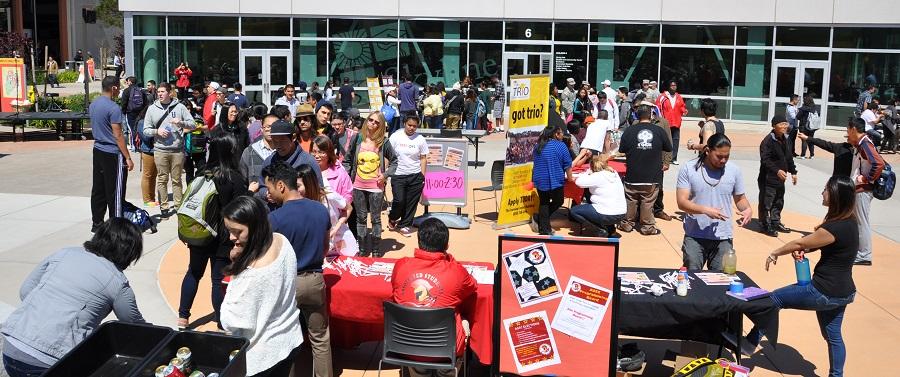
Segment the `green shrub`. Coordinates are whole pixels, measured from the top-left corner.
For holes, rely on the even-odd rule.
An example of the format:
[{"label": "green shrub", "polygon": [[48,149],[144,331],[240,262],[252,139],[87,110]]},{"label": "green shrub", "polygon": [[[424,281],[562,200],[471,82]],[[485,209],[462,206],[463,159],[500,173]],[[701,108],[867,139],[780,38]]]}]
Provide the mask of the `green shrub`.
[{"label": "green shrub", "polygon": [[[82,112],[87,110],[84,106],[84,94],[76,94],[69,96],[61,98],[60,103],[62,108],[74,112]],[[89,98],[91,101],[98,97],[101,93],[93,92],[95,93],[90,93]]]},{"label": "green shrub", "polygon": [[74,83],[77,79],[79,74],[75,71],[66,70],[61,72],[57,75],[57,78],[60,83]]}]

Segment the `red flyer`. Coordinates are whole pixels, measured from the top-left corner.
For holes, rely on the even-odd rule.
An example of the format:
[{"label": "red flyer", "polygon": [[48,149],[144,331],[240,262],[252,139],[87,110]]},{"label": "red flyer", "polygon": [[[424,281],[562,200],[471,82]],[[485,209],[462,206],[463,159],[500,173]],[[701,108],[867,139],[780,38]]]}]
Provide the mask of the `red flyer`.
[{"label": "red flyer", "polygon": [[550,329],[548,317],[545,311],[540,311],[504,320],[504,327],[512,348],[513,356],[519,373],[529,372],[544,367],[561,363],[554,338]]}]

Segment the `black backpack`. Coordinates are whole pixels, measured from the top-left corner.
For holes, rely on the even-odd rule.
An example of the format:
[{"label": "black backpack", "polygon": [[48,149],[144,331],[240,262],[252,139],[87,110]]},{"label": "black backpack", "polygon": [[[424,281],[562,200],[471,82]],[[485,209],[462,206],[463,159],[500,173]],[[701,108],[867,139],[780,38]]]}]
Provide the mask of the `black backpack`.
[{"label": "black backpack", "polygon": [[893,172],[890,164],[885,163],[885,166],[878,179],[873,182],[873,197],[880,200],[888,200],[892,195],[896,182],[896,177],[894,172]]}]

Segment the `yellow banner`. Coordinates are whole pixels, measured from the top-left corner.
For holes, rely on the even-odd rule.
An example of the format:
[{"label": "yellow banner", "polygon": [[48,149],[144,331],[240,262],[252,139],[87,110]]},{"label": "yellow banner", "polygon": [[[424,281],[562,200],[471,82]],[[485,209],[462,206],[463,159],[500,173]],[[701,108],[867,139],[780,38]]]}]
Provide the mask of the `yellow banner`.
[{"label": "yellow banner", "polygon": [[541,132],[548,124],[547,108],[549,99],[548,91],[550,78],[546,75],[511,76],[509,89],[510,93],[508,143],[501,204],[497,224],[498,228],[513,226],[529,221],[531,215],[537,212],[538,204],[538,197],[532,182],[533,152]]},{"label": "yellow banner", "polygon": [[372,78],[367,78],[367,87],[370,106],[371,111],[380,110],[383,104],[382,92],[382,88],[380,85],[377,77]]}]

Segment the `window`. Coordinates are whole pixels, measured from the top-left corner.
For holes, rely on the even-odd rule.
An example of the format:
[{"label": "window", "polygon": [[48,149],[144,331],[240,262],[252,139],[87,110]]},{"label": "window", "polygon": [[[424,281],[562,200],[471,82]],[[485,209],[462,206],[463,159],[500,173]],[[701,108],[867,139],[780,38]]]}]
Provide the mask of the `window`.
[{"label": "window", "polygon": [[133,17],[133,32],[135,36],[165,36],[165,24],[166,18],[163,16],[141,16],[137,15]]},{"label": "window", "polygon": [[466,53],[466,44],[457,42],[407,42],[399,44],[401,53],[399,70],[401,75],[409,74],[413,82],[421,86],[442,82],[451,84],[459,80],[465,75]]},{"label": "window", "polygon": [[[467,68],[467,73],[474,83],[493,76],[502,77],[501,73],[502,65],[502,45],[498,43],[496,44],[490,43],[473,43],[469,45],[470,58]],[[448,86],[453,83],[447,82]]]},{"label": "window", "polygon": [[735,30],[733,26],[693,25],[663,25],[662,38],[662,42],[668,44],[691,44],[714,45],[733,45]]},{"label": "window", "polygon": [[219,17],[172,16],[168,17],[169,36],[238,36],[238,19],[235,17]]},{"label": "window", "polygon": [[[687,117],[693,117],[702,118],[703,116],[700,109],[701,98],[684,98],[685,103],[688,111]],[[731,119],[730,107],[732,100],[714,99],[717,104],[717,118],[727,119]],[[685,121],[682,126],[687,125]],[[679,90],[681,90],[681,86],[679,86]]]},{"label": "window", "polygon": [[549,53],[551,49],[551,45],[524,45],[512,44],[508,44],[504,47],[506,52],[542,52]]},{"label": "window", "polygon": [[290,18],[264,17],[243,17],[241,20],[241,36],[290,36]]},{"label": "window", "polygon": [[659,24],[591,24],[590,31],[590,42],[597,42],[639,43],[659,43]]},{"label": "window", "polygon": [[776,51],[775,55],[775,59],[803,60],[828,60],[828,53],[824,52],[815,52],[793,51]]},{"label": "window", "polygon": [[801,46],[828,47],[830,38],[829,28],[825,27],[805,27],[779,26],[776,31],[776,46]]},{"label": "window", "polygon": [[311,85],[312,82],[316,81],[323,87],[328,78],[327,55],[327,42],[323,41],[293,41],[295,55],[293,63],[293,77],[295,82],[304,81]]},{"label": "window", "polygon": [[201,83],[205,81],[215,81],[229,86],[239,80],[239,49],[237,40],[169,40],[169,65],[173,70],[182,61],[189,64],[193,72],[191,79],[192,84]]},{"label": "window", "polygon": [[735,64],[733,97],[746,97],[767,98],[769,93],[772,53],[770,50],[761,50],[752,49],[748,50],[735,50]]},{"label": "window", "polygon": [[661,82],[668,80],[676,80],[679,84],[679,90],[684,94],[705,95],[728,96],[731,76],[733,50],[729,49],[699,48],[671,48],[663,47],[662,52],[662,63],[660,69]]},{"label": "window", "polygon": [[853,48],[876,49],[900,49],[900,29],[894,28],[871,28],[857,27],[855,28],[834,28],[834,34],[833,47],[838,48]]},{"label": "window", "polygon": [[737,45],[742,46],[772,46],[773,27],[769,26],[737,26]]},{"label": "window", "polygon": [[869,84],[874,84],[877,90],[875,95],[887,99],[897,95],[897,87],[900,82],[900,54],[880,53],[860,53],[832,52],[830,87],[829,92],[831,102],[856,103],[859,91]]},{"label": "window", "polygon": [[443,21],[421,20],[400,20],[400,37],[412,39],[467,39],[468,35],[468,24],[464,21]]},{"label": "window", "polygon": [[327,37],[327,19],[315,19],[293,18],[293,36],[296,37],[310,38],[319,37],[323,38]]},{"label": "window", "polygon": [[330,19],[330,34],[332,38],[388,38],[390,39],[397,38],[397,29],[398,25],[396,19],[390,20],[364,19]]},{"label": "window", "polygon": [[729,118],[734,120],[757,121],[768,121],[768,110],[769,102],[765,101],[756,101],[734,100],[731,115]]},{"label": "window", "polygon": [[503,40],[503,25],[502,21],[470,21],[470,39],[495,40]]},{"label": "window", "polygon": [[558,88],[564,88],[566,85],[566,79],[570,77],[575,79],[577,83],[587,79],[586,65],[587,59],[588,46],[578,45],[555,45],[553,68],[554,69],[553,78]]},{"label": "window", "polygon": [[590,70],[588,74],[588,81],[594,85],[607,79],[612,81],[612,87],[625,86],[631,89],[640,84],[643,79],[657,80],[657,71],[659,55],[659,48],[647,46],[590,46],[589,51]]},{"label": "window", "polygon": [[855,117],[854,113],[855,111],[855,106],[846,107],[844,106],[832,106],[831,105],[827,106],[827,115],[826,124],[832,126],[846,127],[849,119]]},{"label": "window", "polygon": [[136,72],[135,76],[138,82],[144,83],[148,80],[153,80],[157,82],[168,81],[169,76],[167,72],[166,61],[166,40],[134,40],[134,64]]},{"label": "window", "polygon": [[535,22],[524,21],[520,22],[506,22],[506,39],[521,40],[550,40],[552,23],[546,22]]},{"label": "window", "polygon": [[588,39],[588,24],[584,23],[555,23],[554,40],[557,41],[563,41],[586,42]]},{"label": "window", "polygon": [[355,41],[332,41],[329,53],[330,59],[329,76],[342,80],[347,76],[354,87],[366,87],[366,77],[379,77],[383,75],[392,75],[397,80],[396,66],[398,49],[397,42]]}]

